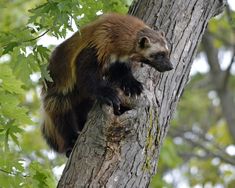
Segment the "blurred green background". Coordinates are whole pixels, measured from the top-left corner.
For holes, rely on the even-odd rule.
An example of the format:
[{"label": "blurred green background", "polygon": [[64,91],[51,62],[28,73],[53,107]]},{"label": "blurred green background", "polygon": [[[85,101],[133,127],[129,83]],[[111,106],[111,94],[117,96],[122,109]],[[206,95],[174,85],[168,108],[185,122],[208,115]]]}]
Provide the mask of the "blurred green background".
[{"label": "blurred green background", "polygon": [[[0,188],[37,187],[43,188],[55,187],[64,167],[67,158],[57,155],[48,148],[41,136],[40,129],[40,89],[45,79],[51,79],[46,68],[49,55],[54,46],[69,36],[81,26],[87,23],[103,12],[119,12],[126,13],[132,0],[69,0],[33,0],[29,1],[23,0],[0,0],[0,157]],[[230,0],[223,14],[211,19],[195,58],[191,73],[190,80],[182,96],[162,148],[158,168],[158,174],[152,179],[151,188],[167,187],[172,188],[235,188],[235,182],[235,67],[234,63],[235,43],[235,2]]]}]

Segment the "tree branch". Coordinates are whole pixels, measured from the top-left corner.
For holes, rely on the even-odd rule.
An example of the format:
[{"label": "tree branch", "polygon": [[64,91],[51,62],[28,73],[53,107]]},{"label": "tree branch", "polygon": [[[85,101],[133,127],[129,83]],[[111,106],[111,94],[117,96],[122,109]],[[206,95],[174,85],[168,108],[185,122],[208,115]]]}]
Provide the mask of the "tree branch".
[{"label": "tree branch", "polygon": [[205,50],[206,55],[210,69],[211,83],[216,91],[220,99],[223,114],[228,125],[229,130],[234,143],[235,141],[235,125],[234,127],[235,121],[235,117],[234,115],[230,113],[234,110],[235,106],[232,93],[226,86],[227,86],[230,74],[230,70],[234,60],[234,55],[233,57],[228,68],[225,75],[224,71],[220,68],[220,65],[218,57],[218,50],[215,48],[213,44],[213,40],[212,36],[209,36],[207,32],[206,32],[203,38],[202,43],[203,47]]},{"label": "tree branch", "polygon": [[188,141],[188,143],[189,143],[195,146],[195,145],[201,148],[206,151],[206,152],[210,154],[214,157],[220,158],[223,161],[232,165],[235,165],[235,160],[234,160],[229,156],[228,156],[226,152],[222,152],[221,150],[217,150],[213,151],[213,149],[211,149],[206,146],[207,144],[203,142],[198,141],[188,138],[184,137],[184,139]]},{"label": "tree branch", "polygon": [[[171,129],[170,133],[175,136],[179,136],[183,139],[193,147],[198,147],[202,149],[207,153],[213,157],[216,157],[220,159],[226,163],[228,163],[232,165],[235,165],[235,160],[230,156],[229,156],[225,150],[226,149],[219,146],[219,145],[212,140],[207,139],[205,135],[202,133],[197,132],[190,130],[183,130],[179,128],[177,130],[175,129]],[[191,136],[190,138],[186,136],[185,135],[186,132],[190,133],[195,136]]]},{"label": "tree branch", "polygon": [[[235,61],[235,43],[230,44],[232,45],[232,57],[230,63],[225,72],[224,81],[224,89],[226,89],[229,81],[229,78],[231,74],[230,72],[233,64]],[[234,20],[233,19],[231,13],[230,7],[227,4],[226,9],[226,11],[229,24],[233,33],[235,32]],[[230,41],[234,41],[235,39],[233,38],[234,39]],[[234,37],[234,35],[231,36]]]},{"label": "tree branch", "polygon": [[231,71],[230,73],[233,64],[235,61],[235,49],[234,47],[232,57],[230,61],[229,65],[225,71],[224,82],[223,86],[223,90],[227,90],[228,82],[229,84],[229,79],[231,75]]}]

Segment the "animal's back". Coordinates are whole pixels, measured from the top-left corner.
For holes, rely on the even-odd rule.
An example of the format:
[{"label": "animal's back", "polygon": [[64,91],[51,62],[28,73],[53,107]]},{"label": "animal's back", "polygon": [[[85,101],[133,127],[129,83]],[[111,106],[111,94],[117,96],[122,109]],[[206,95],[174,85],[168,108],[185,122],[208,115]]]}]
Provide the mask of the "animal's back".
[{"label": "animal's back", "polygon": [[97,49],[98,58],[99,62],[103,63],[107,63],[109,61],[109,57],[112,53],[118,57],[121,56],[128,55],[134,50],[136,42],[136,37],[138,32],[145,27],[147,27],[142,21],[132,16],[127,15],[113,14],[107,14],[102,16],[96,21],[88,25],[81,29],[81,35],[79,36],[79,32],[75,34],[82,38],[81,39],[81,44],[86,44],[83,46],[91,46]]},{"label": "animal's back", "polygon": [[[72,89],[76,81],[76,58],[83,49],[91,47],[95,47],[97,50],[97,54],[98,62],[104,66],[110,63],[110,56],[113,55],[117,58],[122,56],[129,55],[134,49],[136,45],[136,37],[138,32],[145,27],[147,27],[142,21],[132,16],[127,15],[113,14],[106,14],[99,17],[98,19],[83,27],[71,37],[58,46],[53,52],[52,57],[50,61],[49,68],[52,77],[59,90],[65,92]],[[64,75],[61,75],[61,72],[64,72]]]}]

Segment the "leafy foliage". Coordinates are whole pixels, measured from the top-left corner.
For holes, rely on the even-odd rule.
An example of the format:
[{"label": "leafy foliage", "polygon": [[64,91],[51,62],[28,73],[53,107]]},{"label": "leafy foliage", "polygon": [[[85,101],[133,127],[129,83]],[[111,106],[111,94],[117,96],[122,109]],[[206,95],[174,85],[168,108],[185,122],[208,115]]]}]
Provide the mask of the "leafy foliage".
[{"label": "leafy foliage", "polygon": [[40,84],[45,80],[53,82],[47,69],[47,65],[51,47],[43,44],[38,44],[38,40],[44,37],[52,36],[58,39],[66,37],[68,31],[74,31],[84,24],[90,21],[96,17],[97,13],[108,12],[119,12],[126,13],[129,1],[121,0],[112,0],[108,1],[100,0],[95,1],[91,0],[74,0],[70,1],[64,0],[37,0],[27,1],[23,0],[9,1],[4,0],[0,2],[0,10],[1,14],[0,21],[0,117],[0,152],[1,156],[0,165],[0,187],[55,187],[57,179],[50,169],[60,166],[65,162],[63,157],[58,158],[53,152],[49,152],[44,142],[41,137],[39,128],[40,120],[39,112],[40,106]]}]

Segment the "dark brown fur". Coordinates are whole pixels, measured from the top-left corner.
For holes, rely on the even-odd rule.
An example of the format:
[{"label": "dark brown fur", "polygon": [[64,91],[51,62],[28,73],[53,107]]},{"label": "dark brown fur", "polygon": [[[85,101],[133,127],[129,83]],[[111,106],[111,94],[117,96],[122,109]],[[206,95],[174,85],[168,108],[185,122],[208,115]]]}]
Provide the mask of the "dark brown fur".
[{"label": "dark brown fur", "polygon": [[[54,83],[47,83],[47,89],[44,87],[42,91],[43,111],[43,115],[44,121],[42,127],[43,134],[49,145],[55,150],[61,153],[71,150],[79,133],[82,129],[86,121],[87,115],[95,100],[113,106],[115,115],[119,113],[120,105],[120,100],[117,95],[116,90],[111,84],[114,84],[124,90],[124,94],[139,95],[143,89],[142,84],[135,79],[132,74],[128,62],[134,60],[142,61],[160,71],[166,71],[172,69],[168,56],[168,50],[165,38],[162,33],[151,29],[140,20],[134,17],[130,16],[115,14],[108,14],[100,17],[100,18],[84,27],[78,32],[58,46],[52,54],[48,68]],[[103,79],[106,75],[107,79]],[[160,53],[164,55],[157,55]]]}]

